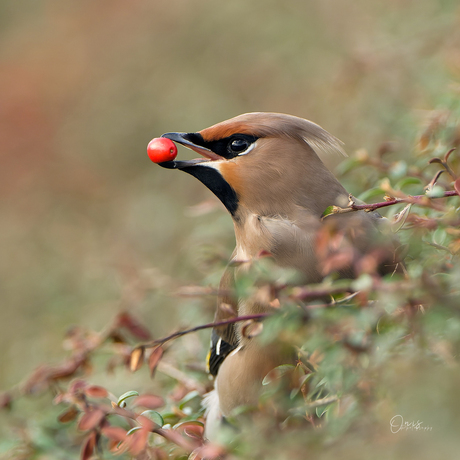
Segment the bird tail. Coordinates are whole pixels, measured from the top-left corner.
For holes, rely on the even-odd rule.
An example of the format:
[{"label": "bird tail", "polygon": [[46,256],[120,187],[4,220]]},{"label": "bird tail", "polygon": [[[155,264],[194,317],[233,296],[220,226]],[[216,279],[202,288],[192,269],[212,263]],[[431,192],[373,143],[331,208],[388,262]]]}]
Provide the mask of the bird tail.
[{"label": "bird tail", "polygon": [[205,438],[211,441],[215,440],[220,427],[222,423],[223,418],[222,414],[220,410],[219,398],[216,388],[210,392],[204,395],[202,405],[205,409],[206,424],[205,429]]}]

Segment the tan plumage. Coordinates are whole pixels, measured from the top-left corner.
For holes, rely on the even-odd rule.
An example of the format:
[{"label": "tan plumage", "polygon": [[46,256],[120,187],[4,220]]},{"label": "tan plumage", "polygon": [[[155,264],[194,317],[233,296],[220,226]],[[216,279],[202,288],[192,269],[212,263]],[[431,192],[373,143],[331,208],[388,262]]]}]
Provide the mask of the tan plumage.
[{"label": "tan plumage", "polygon": [[[170,162],[161,166],[183,170],[198,178],[218,196],[232,215],[236,240],[236,247],[232,257],[232,261],[249,261],[263,252],[270,253],[279,266],[297,269],[302,274],[304,283],[320,282],[325,273],[317,257],[317,236],[323,225],[321,215],[329,205],[345,206],[348,201],[348,193],[321,161],[317,154],[344,153],[340,141],[312,122],[288,115],[272,113],[249,113],[227,120],[196,133],[168,133],[163,136],[181,143],[204,155],[207,160],[184,162]],[[213,334],[213,350],[211,371],[217,371],[215,387],[217,394],[207,399],[212,406],[210,418],[217,419],[220,413],[225,416],[241,404],[256,404],[263,378],[271,369],[289,359],[288,354],[274,345],[261,345],[257,338],[250,339],[243,336],[239,325],[218,328]],[[371,249],[377,215],[362,212],[335,216],[329,220],[339,227],[352,229],[344,233],[344,243],[360,254]],[[264,299],[237,300],[228,294],[218,300],[216,320],[222,320],[232,315],[232,309],[241,316],[268,311],[273,307]],[[224,291],[230,291],[239,270],[245,270],[245,263],[237,267],[229,266],[222,279],[220,288]],[[349,264],[340,269],[341,276],[353,276],[353,267]],[[219,353],[224,343],[227,353]]]}]

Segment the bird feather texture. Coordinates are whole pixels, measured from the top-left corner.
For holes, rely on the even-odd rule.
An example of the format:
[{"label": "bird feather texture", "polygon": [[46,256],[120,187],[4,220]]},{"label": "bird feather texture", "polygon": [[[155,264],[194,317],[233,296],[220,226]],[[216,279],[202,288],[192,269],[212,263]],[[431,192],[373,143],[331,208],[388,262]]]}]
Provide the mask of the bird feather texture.
[{"label": "bird feather texture", "polygon": [[[221,321],[237,315],[245,315],[272,311],[274,307],[270,299],[258,298],[237,299],[233,293],[235,281],[261,253],[270,254],[278,266],[297,270],[304,283],[319,283],[326,274],[318,256],[318,239],[321,232],[339,230],[340,238],[335,238],[335,245],[346,247],[350,254],[364,254],[374,247],[379,218],[375,214],[360,212],[332,216],[323,223],[321,216],[325,209],[331,205],[346,206],[348,202],[348,193],[320,159],[319,154],[345,154],[340,141],[318,125],[308,120],[284,114],[255,112],[241,115],[217,124],[196,133],[168,133],[163,135],[205,155],[207,160],[169,164],[164,167],[181,169],[195,176],[217,194],[232,215],[236,241],[236,247],[220,284],[221,295],[218,300],[215,321]],[[269,344],[263,343],[257,338],[245,337],[239,324],[217,327],[213,332],[211,348],[212,374],[217,373],[214,395],[208,398],[213,421],[218,413],[227,417],[237,406],[256,403],[263,378],[270,370],[292,358],[292,350],[287,350],[275,343]],[[337,270],[340,276],[354,277],[353,268],[349,262]],[[217,187],[216,182],[222,181],[225,187]],[[226,190],[226,194],[219,196],[218,190]]]}]

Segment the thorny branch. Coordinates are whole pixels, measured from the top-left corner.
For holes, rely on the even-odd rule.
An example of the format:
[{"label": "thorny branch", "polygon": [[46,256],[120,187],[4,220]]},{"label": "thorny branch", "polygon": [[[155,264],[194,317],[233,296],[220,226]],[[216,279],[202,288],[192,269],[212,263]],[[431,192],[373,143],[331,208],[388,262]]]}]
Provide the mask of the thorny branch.
[{"label": "thorny branch", "polygon": [[[443,159],[439,158],[432,158],[428,164],[440,164],[444,169],[437,172],[435,176],[425,189],[427,193],[423,195],[405,195],[395,191],[391,191],[395,194],[404,195],[398,197],[386,195],[384,202],[369,204],[356,204],[355,198],[350,193],[348,206],[344,208],[334,205],[327,208],[322,215],[322,219],[334,214],[342,214],[361,210],[367,212],[371,212],[381,208],[390,206],[401,203],[407,203],[421,206],[434,207],[431,200],[437,198],[445,198],[459,195],[460,184],[460,180],[448,164],[449,157],[456,150],[452,147],[445,155]],[[443,172],[447,172],[451,177],[454,182],[454,190],[446,191],[442,194],[438,196],[430,196],[429,193],[432,189]]]},{"label": "thorny branch", "polygon": [[342,214],[362,210],[366,212],[371,212],[381,208],[401,203],[407,203],[422,206],[431,206],[431,200],[435,198],[445,198],[459,195],[455,189],[450,191],[446,191],[442,196],[434,196],[430,197],[426,195],[417,195],[413,196],[409,195],[403,198],[399,198],[389,197],[387,201],[370,204],[356,204],[353,196],[349,194],[349,204],[345,209],[338,206],[332,206],[328,208],[323,215],[322,219],[334,214]]},{"label": "thorny branch", "polygon": [[251,320],[256,320],[264,318],[272,315],[272,313],[262,313],[258,314],[243,316],[239,316],[222,321],[209,323],[201,325],[188,329],[182,331],[178,331],[170,335],[160,339],[155,340],[146,344],[142,345],[142,347],[147,348],[153,348],[166,343],[171,340],[178,338],[190,333],[196,332],[200,330],[206,329],[233,324],[239,322]]}]

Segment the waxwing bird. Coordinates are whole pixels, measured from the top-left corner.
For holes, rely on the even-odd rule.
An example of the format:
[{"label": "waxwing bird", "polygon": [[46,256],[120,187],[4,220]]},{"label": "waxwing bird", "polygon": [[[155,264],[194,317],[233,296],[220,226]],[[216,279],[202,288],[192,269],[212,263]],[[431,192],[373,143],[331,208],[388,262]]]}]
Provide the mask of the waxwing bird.
[{"label": "waxwing bird", "polygon": [[[217,124],[196,133],[170,132],[162,136],[198,152],[203,158],[187,161],[170,161],[159,164],[166,168],[181,170],[197,178],[219,198],[233,218],[236,242],[231,261],[250,261],[262,253],[270,254],[277,265],[295,269],[301,274],[305,283],[321,282],[327,272],[318,257],[318,234],[325,224],[320,217],[327,207],[333,205],[344,207],[348,202],[348,193],[319,158],[318,154],[344,153],[341,142],[315,123],[293,116],[275,113],[247,113]],[[263,378],[272,369],[290,359],[285,352],[274,345],[263,345],[255,338],[246,338],[238,324],[213,329],[209,365],[210,374],[215,375],[215,391],[208,398],[209,409],[208,424],[222,416],[228,416],[237,406],[257,404]],[[342,244],[348,245],[353,254],[366,253],[372,246],[376,223],[381,217],[375,213],[356,212],[334,216],[330,221],[339,228],[344,227],[350,230],[342,235]],[[230,289],[239,270],[244,270],[244,263],[235,269],[230,264],[221,279],[216,321],[223,321],[236,313],[240,316],[272,311],[273,305],[265,299],[234,299]],[[348,259],[336,269],[342,277],[354,277],[352,259]]]}]

